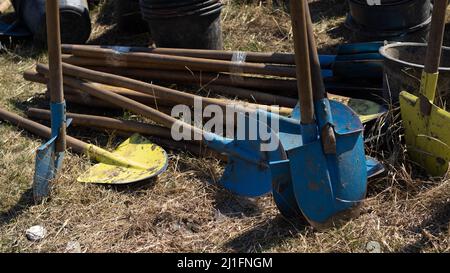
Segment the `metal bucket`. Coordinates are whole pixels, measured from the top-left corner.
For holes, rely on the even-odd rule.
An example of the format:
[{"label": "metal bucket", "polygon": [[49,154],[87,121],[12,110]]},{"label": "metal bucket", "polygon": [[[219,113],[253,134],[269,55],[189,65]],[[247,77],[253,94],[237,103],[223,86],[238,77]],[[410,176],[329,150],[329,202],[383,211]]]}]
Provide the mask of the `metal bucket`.
[{"label": "metal bucket", "polygon": [[209,49],[223,49],[221,25],[220,16],[222,8],[222,4],[217,0],[140,0],[141,12],[144,18],[149,24],[153,39],[157,47],[184,48]]},{"label": "metal bucket", "polygon": [[[400,91],[407,91],[415,95],[419,95],[421,75],[424,68],[424,62],[427,48],[427,44],[421,43],[393,43],[380,48],[380,52],[384,59],[384,68],[383,97],[389,102],[398,103],[399,95]],[[438,86],[438,91],[443,101],[450,102],[450,47],[443,47],[439,79]]]},{"label": "metal bucket", "polygon": [[[61,37],[62,43],[79,44],[85,43],[89,38],[91,31],[91,24],[87,0],[59,0],[61,24]],[[45,0],[14,0],[13,3],[15,10],[19,17],[33,34],[35,42],[39,44],[46,44],[46,26],[45,22],[46,18],[46,7]]]},{"label": "metal bucket", "polygon": [[347,17],[345,24],[354,34],[357,41],[376,41],[380,40],[401,41],[411,41],[422,42],[426,41],[431,21],[432,5],[430,0],[381,0],[381,5],[369,5],[368,0],[348,0],[350,11]]}]

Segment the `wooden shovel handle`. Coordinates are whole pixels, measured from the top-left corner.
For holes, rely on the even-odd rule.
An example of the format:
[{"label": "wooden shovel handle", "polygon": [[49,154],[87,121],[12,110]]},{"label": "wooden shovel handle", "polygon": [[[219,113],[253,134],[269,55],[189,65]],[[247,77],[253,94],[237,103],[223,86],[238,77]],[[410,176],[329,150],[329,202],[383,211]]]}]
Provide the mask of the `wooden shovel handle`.
[{"label": "wooden shovel handle", "polygon": [[204,131],[200,129],[161,112],[157,110],[118,94],[100,89],[95,84],[83,81],[72,77],[64,76],[64,83],[70,87],[84,92],[92,96],[108,102],[122,108],[151,119],[167,128],[171,128],[176,123],[185,129],[190,131],[197,136],[204,136]]},{"label": "wooden shovel handle", "polygon": [[[51,137],[51,129],[41,124],[32,121],[22,117],[16,114],[12,113],[0,108],[0,118],[11,123],[36,135],[47,139]],[[69,136],[66,136],[68,146],[72,148],[76,152],[82,154],[87,150],[88,144],[84,142]]]},{"label": "wooden shovel handle", "polygon": [[430,73],[434,73],[438,72],[440,63],[445,26],[445,19],[448,0],[435,0],[433,10],[431,27],[426,57],[425,66],[425,72]]},{"label": "wooden shovel handle", "polygon": [[63,45],[64,52],[69,52],[75,56],[102,59],[111,63],[118,61],[125,63],[145,62],[149,68],[154,65],[159,66],[183,69],[187,67],[191,70],[198,71],[221,72],[228,72],[241,71],[245,74],[256,74],[277,76],[284,77],[295,77],[295,69],[290,66],[272,64],[254,63],[237,63],[232,61],[228,61],[213,59],[208,59],[169,55],[137,52],[131,53],[127,52],[121,53],[111,49],[103,48],[88,47],[80,45]]},{"label": "wooden shovel handle", "polygon": [[[307,29],[308,37],[309,51],[311,67],[312,81],[314,101],[319,101],[323,99],[327,98],[327,95],[322,77],[318,53],[314,36],[313,27],[311,16],[307,0],[302,0],[304,4],[306,12]],[[326,124],[321,128],[319,128],[320,133],[323,147],[325,154],[331,155],[332,154],[336,154],[337,150],[336,136],[333,128],[331,124]],[[321,126],[321,117],[317,117],[317,123]],[[324,114],[322,113],[316,113],[317,116]],[[331,111],[331,108],[326,110]]]},{"label": "wooden shovel handle", "polygon": [[311,16],[307,0],[301,0],[304,4],[306,15],[308,39],[309,50],[311,70],[312,84],[313,87],[314,101],[318,101],[327,97],[327,94],[325,90],[325,87],[321,71],[317,48],[314,36],[314,32],[313,27]]},{"label": "wooden shovel handle", "polygon": [[293,31],[295,55],[298,93],[301,107],[301,120],[302,124],[311,124],[315,122],[314,117],[313,92],[310,65],[308,42],[306,14],[305,6],[303,3],[304,0],[290,0],[292,27]]},{"label": "wooden shovel handle", "polygon": [[[133,47],[126,47],[126,50],[131,53],[133,52],[138,53],[148,53],[168,55],[207,59],[231,61],[237,52],[235,51],[213,50],[198,49],[164,48]],[[245,63],[260,63],[295,65],[294,54],[289,53],[269,52],[248,52],[240,52],[246,55]],[[92,45],[77,45],[78,47],[93,48],[114,49],[114,46]],[[73,54],[70,45],[67,46],[63,45],[63,54]]]},{"label": "wooden shovel handle", "polygon": [[[57,103],[59,104],[64,102],[62,70],[61,51],[60,19],[59,12],[59,0],[46,0],[46,16],[47,38],[49,65],[50,74],[49,75],[49,81],[50,99],[52,103]],[[64,152],[66,147],[66,124],[58,125],[59,129],[59,136],[56,141],[56,152]]]},{"label": "wooden shovel handle", "polygon": [[[120,120],[107,117],[72,113],[68,113],[67,117],[72,119],[72,125],[77,126],[89,127],[113,130],[134,133],[136,133],[169,139],[171,139],[171,134],[170,130],[164,127],[158,126],[136,121],[126,120]],[[29,108],[26,113],[28,117],[41,120],[49,120],[51,116],[51,112],[47,110],[34,108]]]},{"label": "wooden shovel handle", "polygon": [[49,81],[52,102],[60,103],[64,101],[63,94],[62,64],[61,61],[61,49],[60,40],[61,42],[60,31],[59,4],[58,0],[47,0],[46,3],[47,37],[49,65],[50,74]]}]

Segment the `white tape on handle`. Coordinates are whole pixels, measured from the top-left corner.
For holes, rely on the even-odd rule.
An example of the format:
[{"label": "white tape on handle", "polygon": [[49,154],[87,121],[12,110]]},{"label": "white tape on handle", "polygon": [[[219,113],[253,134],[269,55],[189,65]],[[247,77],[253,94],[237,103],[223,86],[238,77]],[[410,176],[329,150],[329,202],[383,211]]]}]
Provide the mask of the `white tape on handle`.
[{"label": "white tape on handle", "polygon": [[244,71],[240,64],[242,64],[246,62],[247,52],[237,51],[233,53],[231,62],[234,64],[230,71],[231,73],[231,78],[232,82],[238,81],[242,81],[243,79],[242,75]]},{"label": "white tape on handle", "polygon": [[119,66],[120,62],[121,62],[120,55],[123,54],[128,53],[131,51],[131,47],[119,46],[114,46],[110,48],[113,52],[113,54],[109,55],[106,59],[107,64],[113,66]]}]

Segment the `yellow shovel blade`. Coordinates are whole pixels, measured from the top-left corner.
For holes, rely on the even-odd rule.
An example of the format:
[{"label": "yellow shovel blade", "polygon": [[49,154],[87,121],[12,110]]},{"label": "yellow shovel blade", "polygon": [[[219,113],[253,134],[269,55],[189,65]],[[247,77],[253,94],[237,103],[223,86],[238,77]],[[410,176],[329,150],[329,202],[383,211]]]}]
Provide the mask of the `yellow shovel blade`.
[{"label": "yellow shovel blade", "polygon": [[371,101],[362,99],[358,99],[329,94],[329,98],[344,104],[351,108],[356,113],[357,113],[362,123],[366,123],[378,119],[382,115],[388,111],[381,105]]},{"label": "yellow shovel blade", "polygon": [[119,146],[115,151],[111,153],[96,146],[90,145],[87,152],[89,156],[96,159],[100,163],[93,166],[84,174],[77,179],[80,182],[86,183],[109,184],[127,184],[149,179],[162,173],[167,167],[168,161],[166,152],[160,147],[152,143],[142,136],[135,134]]},{"label": "yellow shovel blade", "polygon": [[410,93],[403,91],[400,95],[400,104],[408,152],[412,160],[424,167],[432,176],[444,176],[448,170],[450,159],[450,113],[432,104],[431,114],[427,116],[422,115],[420,107],[420,99]]}]

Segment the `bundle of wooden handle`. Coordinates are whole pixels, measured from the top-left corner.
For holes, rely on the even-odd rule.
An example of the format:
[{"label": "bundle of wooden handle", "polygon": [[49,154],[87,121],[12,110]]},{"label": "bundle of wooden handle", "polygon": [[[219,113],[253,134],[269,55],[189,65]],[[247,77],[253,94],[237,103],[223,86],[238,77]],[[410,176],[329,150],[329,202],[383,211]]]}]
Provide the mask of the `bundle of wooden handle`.
[{"label": "bundle of wooden handle", "polygon": [[[118,107],[94,97],[79,89],[86,83],[95,88],[121,95],[170,115],[174,105],[182,104],[193,108],[196,99],[201,99],[203,106],[217,105],[223,108],[238,106],[243,109],[275,111],[285,116],[290,115],[297,102],[297,88],[295,76],[294,55],[287,53],[255,53],[247,52],[241,53],[222,51],[183,49],[157,49],[134,47],[105,47],[85,45],[62,45],[65,102],[97,108],[119,109]],[[215,95],[224,95],[238,100],[210,97],[203,97],[154,84],[153,82],[194,85],[199,89],[206,89]],[[137,132],[144,133],[138,130],[131,130],[133,124],[128,124],[128,130],[116,125],[127,122],[92,116],[90,125],[100,124],[93,121],[108,125],[99,127],[124,133]],[[47,65],[37,64],[35,71],[26,71],[23,76],[26,80],[47,85],[49,71]],[[163,134],[160,128],[146,126],[145,134],[171,140],[166,130]],[[44,113],[34,110],[30,112],[33,118],[44,118]],[[79,120],[87,121],[89,117],[74,116]],[[143,128],[140,124],[137,128]],[[177,146],[175,142],[171,146]]]},{"label": "bundle of wooden handle", "polygon": [[[107,102],[91,96],[78,88],[84,83],[91,84],[97,88],[121,95],[154,108],[166,114],[170,114],[172,107],[178,104],[182,104],[193,107],[196,99],[201,99],[203,106],[217,105],[223,108],[239,106],[244,109],[262,109],[270,111],[278,111],[283,115],[289,115],[296,104],[296,99],[259,91],[251,91],[235,85],[227,86],[228,82],[236,82],[233,75],[205,72],[210,75],[205,79],[212,81],[219,79],[220,84],[211,84],[209,88],[218,94],[225,95],[236,98],[262,102],[262,104],[219,98],[203,97],[150,83],[154,80],[167,81],[176,79],[172,82],[178,83],[195,84],[195,78],[189,72],[173,70],[160,70],[158,66],[151,69],[143,65],[138,69],[124,69],[119,66],[98,66],[101,55],[94,54],[86,56],[71,55],[63,57],[64,90],[66,102],[97,108],[119,109],[118,107]],[[131,133],[140,133],[157,137],[167,146],[174,148],[181,148],[198,155],[202,151],[210,152],[198,143],[186,143],[182,144],[171,141],[170,131],[162,127],[140,123],[114,119],[107,117],[92,116],[69,113],[69,117],[74,120],[74,125],[110,130],[114,130],[123,135]],[[35,71],[31,70],[24,73],[24,78],[29,81],[48,85],[48,66],[38,63]],[[282,81],[255,77],[251,77],[247,80],[239,77],[237,81],[241,81],[251,84],[243,87],[259,86],[266,82],[276,86]],[[27,114],[32,118],[45,120],[49,119],[49,112],[46,110],[30,108]],[[103,49],[92,46],[64,46],[63,53],[76,52],[77,47],[91,49],[103,51]],[[266,54],[254,54],[249,60],[266,60],[270,57]],[[281,54],[276,57],[287,64],[292,56],[288,54]],[[117,62],[127,67],[134,64],[125,58]],[[213,69],[219,72],[226,62],[218,60],[219,68]],[[259,70],[262,65],[252,65],[253,69]],[[141,81],[143,76],[148,76],[147,81]],[[282,103],[285,107],[271,106]],[[132,62],[140,59],[132,56]],[[203,76],[202,72],[198,70],[197,75]],[[152,53],[129,53],[133,54],[154,54]],[[47,90],[46,97],[50,95]],[[194,67],[202,68],[202,65]],[[114,73],[119,71],[123,73]]]}]

